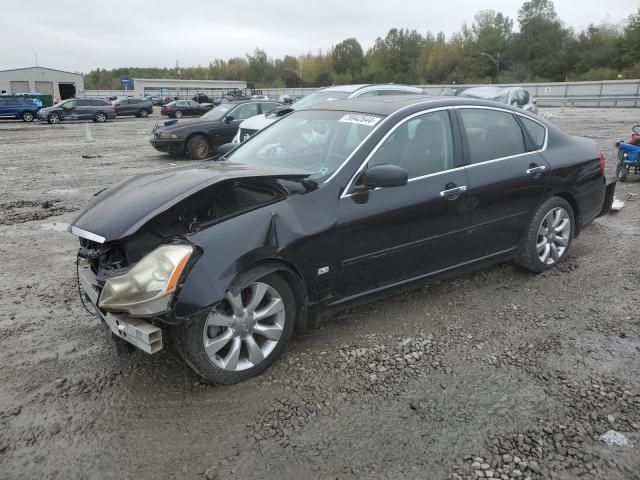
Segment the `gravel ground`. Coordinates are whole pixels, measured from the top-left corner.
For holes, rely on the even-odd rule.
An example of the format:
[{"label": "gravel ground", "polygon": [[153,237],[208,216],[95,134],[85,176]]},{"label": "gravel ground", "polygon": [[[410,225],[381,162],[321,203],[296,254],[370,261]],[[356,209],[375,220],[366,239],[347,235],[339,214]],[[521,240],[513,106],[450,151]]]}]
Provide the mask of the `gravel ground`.
[{"label": "gravel ground", "polygon": [[[556,269],[535,277],[506,263],[428,285],[423,288],[345,312],[322,323],[319,329],[294,339],[285,354],[264,375],[236,386],[218,387],[202,382],[169,349],[153,356],[137,352],[127,362],[118,359],[97,319],[84,311],[78,299],[74,262],[77,241],[63,229],[94,192],[127,176],[177,163],[174,159],[156,153],[147,142],[158,114],[148,119],[121,119],[89,127],[95,142],[86,142],[86,124],[45,125],[5,122],[0,124],[0,252],[3,263],[0,283],[0,478],[217,479],[314,478],[519,479],[640,479],[640,319],[636,292],[640,287],[640,178],[618,186],[617,198],[628,198],[624,210],[599,219],[573,244],[570,256]],[[544,111],[567,132],[594,137],[606,151],[610,176],[614,167],[614,141],[628,137],[632,125],[638,122],[637,109],[568,109]],[[599,441],[600,434],[611,429],[624,433],[630,445],[610,448]]]}]

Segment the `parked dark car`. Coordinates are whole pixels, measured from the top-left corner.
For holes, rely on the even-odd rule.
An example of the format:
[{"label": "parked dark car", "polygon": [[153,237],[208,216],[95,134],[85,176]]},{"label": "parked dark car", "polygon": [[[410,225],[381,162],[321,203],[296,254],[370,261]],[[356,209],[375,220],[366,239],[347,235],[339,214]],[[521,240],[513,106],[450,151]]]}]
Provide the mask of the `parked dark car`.
[{"label": "parked dark car", "polygon": [[149,95],[150,96],[146,96],[144,99],[149,101],[155,106],[160,105],[161,101],[163,100],[160,98],[162,97]]},{"label": "parked dark car", "polygon": [[616,183],[605,186],[604,156],[593,139],[570,136],[551,123],[522,110],[492,102],[462,98],[388,97],[328,102],[291,113],[228,153],[225,160],[167,169],[130,178],[98,194],[70,225],[70,231],[80,237],[81,285],[115,336],[150,352],[160,349],[162,335],[172,334],[187,363],[201,376],[218,383],[235,383],[261,372],[282,352],[294,328],[303,330],[314,325],[317,318],[376,295],[417,286],[430,277],[507,260],[537,274],[552,268],[566,258],[572,242],[592,220],[610,208]]},{"label": "parked dark car", "polygon": [[36,104],[33,99],[29,98],[4,97],[0,96],[0,119],[21,119],[26,122],[32,122],[36,116],[40,106]]},{"label": "parked dark car", "polygon": [[216,107],[198,119],[175,123],[171,125],[155,128],[150,142],[157,151],[173,154],[184,154],[193,159],[203,159],[216,154],[218,146],[230,142],[236,134],[239,125],[244,119],[268,111],[282,105],[277,102],[271,101],[240,101],[238,102],[229,102]]},{"label": "parked dark car", "polygon": [[38,111],[38,119],[52,124],[56,124],[62,121],[83,120],[92,120],[101,124],[109,119],[116,119],[116,108],[111,102],[102,99],[80,98],[78,99],[71,99],[62,101],[51,107],[43,108]]},{"label": "parked dark car", "polygon": [[200,104],[192,100],[177,100],[164,105],[161,108],[161,114],[174,118],[181,118],[184,116],[200,116],[213,108],[213,104]]},{"label": "parked dark car", "polygon": [[146,118],[153,113],[153,105],[151,101],[147,100],[131,98],[117,99],[113,104],[116,109],[116,114],[119,116],[135,116],[139,118]]}]

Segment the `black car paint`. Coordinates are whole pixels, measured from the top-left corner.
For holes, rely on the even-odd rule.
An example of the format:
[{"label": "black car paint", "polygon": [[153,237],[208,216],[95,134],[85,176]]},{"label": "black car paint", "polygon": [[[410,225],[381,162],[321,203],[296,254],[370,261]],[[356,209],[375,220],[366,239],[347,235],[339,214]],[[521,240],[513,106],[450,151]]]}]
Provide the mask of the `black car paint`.
[{"label": "black car paint", "polygon": [[[567,199],[576,213],[576,234],[601,212],[605,193],[605,178],[599,162],[599,153],[594,141],[571,137],[544,119],[531,117],[548,128],[546,149],[518,156],[514,162],[505,159],[469,166],[469,152],[464,130],[458,127],[456,106],[498,108],[496,103],[457,98],[441,99],[406,98],[397,106],[389,99],[377,102],[360,100],[338,101],[318,108],[388,115],[354,152],[329,181],[295,194],[287,194],[208,225],[197,225],[174,237],[198,246],[199,256],[192,260],[174,299],[172,310],[157,320],[172,325],[219,302],[238,277],[256,271],[264,273],[277,269],[286,270],[299,280],[298,290],[311,324],[319,315],[394,287],[404,286],[431,276],[515,257],[526,227],[539,205],[550,196],[558,195]],[[456,147],[454,169],[418,179],[405,186],[362,191],[350,185],[369,153],[395,124],[412,114],[442,107],[450,111]],[[161,221],[175,203],[173,196],[186,199],[202,186],[187,182],[163,193],[154,190],[155,199],[145,190],[122,197],[128,205],[140,205],[140,209],[131,209],[125,226],[117,225],[121,214],[117,205],[106,200],[114,197],[107,189],[71,224],[108,237],[106,245],[135,239],[154,215]],[[231,160],[222,164],[210,164],[212,179],[225,169],[251,168],[235,164]],[[463,182],[471,188],[454,198],[443,197],[440,192]],[[540,176],[529,176],[522,170],[533,164],[549,166]],[[146,245],[140,252],[171,239],[155,238],[153,245]],[[500,105],[499,109],[527,116],[523,111]],[[279,174],[272,171],[271,180],[277,179]],[[122,187],[113,187],[115,192],[122,192]]]},{"label": "black car paint", "polygon": [[114,105],[118,116],[125,116],[129,115],[140,116],[142,111],[146,111],[149,115],[153,113],[153,104],[151,100],[141,99],[131,99],[127,98],[120,101],[115,102]]},{"label": "black car paint", "polygon": [[[151,144],[157,151],[172,153],[183,153],[185,150],[185,146],[189,139],[196,135],[202,135],[207,138],[210,146],[214,149],[224,144],[231,142],[237,131],[240,124],[244,119],[233,119],[231,110],[229,113],[230,117],[219,120],[209,120],[205,118],[201,118],[185,121],[179,121],[171,125],[159,127],[153,131],[153,138],[149,140]],[[260,112],[262,103],[276,103],[278,102],[256,101],[237,101],[237,107],[249,103],[259,103],[258,109]],[[173,133],[178,137],[173,139],[160,138],[160,132]]]}]

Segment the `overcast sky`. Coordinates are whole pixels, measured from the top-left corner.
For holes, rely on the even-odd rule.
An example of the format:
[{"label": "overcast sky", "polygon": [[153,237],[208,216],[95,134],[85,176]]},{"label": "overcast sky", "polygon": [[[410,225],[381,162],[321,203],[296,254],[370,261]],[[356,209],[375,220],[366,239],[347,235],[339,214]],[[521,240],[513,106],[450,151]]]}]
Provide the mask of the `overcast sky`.
[{"label": "overcast sky", "polygon": [[[518,0],[454,0],[438,1],[418,0],[187,0],[178,1],[172,0],[105,2],[66,0],[37,0],[27,3],[3,0],[0,9],[0,70],[34,65],[36,52],[39,65],[65,70],[86,72],[99,67],[108,69],[129,66],[175,66],[176,59],[181,66],[207,65],[211,59],[241,56],[259,46],[272,57],[325,50],[348,37],[356,37],[366,49],[393,27],[415,29],[422,33],[443,31],[448,35],[458,30],[464,21],[472,23],[474,13],[480,9],[494,9],[512,17],[517,28],[517,12],[522,2]],[[638,9],[639,0],[555,0],[555,5],[560,18],[568,25],[578,29],[606,20],[614,23],[621,22]]]}]

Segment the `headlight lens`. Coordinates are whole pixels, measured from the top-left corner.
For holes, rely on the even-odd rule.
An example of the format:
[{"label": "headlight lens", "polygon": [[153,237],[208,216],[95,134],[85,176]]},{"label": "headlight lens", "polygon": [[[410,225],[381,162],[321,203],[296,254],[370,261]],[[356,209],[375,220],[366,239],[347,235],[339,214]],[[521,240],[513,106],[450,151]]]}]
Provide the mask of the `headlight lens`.
[{"label": "headlight lens", "polygon": [[159,137],[159,138],[166,139],[176,139],[177,137],[178,136],[174,133],[170,132],[160,132]]},{"label": "headlight lens", "polygon": [[164,245],[156,249],[147,255],[126,273],[108,278],[100,295],[99,306],[107,310],[126,311],[133,315],[151,315],[166,311],[181,275],[193,251],[193,247],[189,245]]}]

